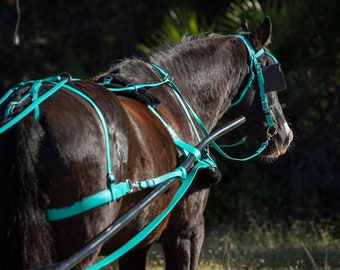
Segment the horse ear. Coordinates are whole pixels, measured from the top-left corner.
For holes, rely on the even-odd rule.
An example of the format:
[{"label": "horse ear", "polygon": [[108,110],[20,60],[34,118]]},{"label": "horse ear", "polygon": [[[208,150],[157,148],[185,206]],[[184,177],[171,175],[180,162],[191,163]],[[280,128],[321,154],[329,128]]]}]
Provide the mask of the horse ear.
[{"label": "horse ear", "polygon": [[243,20],[243,21],[239,27],[236,31],[235,33],[238,34],[242,33],[249,32],[249,30],[247,20]]},{"label": "horse ear", "polygon": [[270,18],[267,16],[264,20],[262,24],[255,29],[255,30],[251,32],[249,38],[254,47],[255,51],[256,51],[269,44],[271,40],[272,26],[272,24]]}]

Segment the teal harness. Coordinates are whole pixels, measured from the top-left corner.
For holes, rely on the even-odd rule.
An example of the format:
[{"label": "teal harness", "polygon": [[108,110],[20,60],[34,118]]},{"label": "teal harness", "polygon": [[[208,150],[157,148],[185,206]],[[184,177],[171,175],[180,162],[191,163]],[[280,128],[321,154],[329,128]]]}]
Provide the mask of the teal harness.
[{"label": "teal harness", "polygon": [[[195,157],[195,165],[188,173],[181,165],[173,171],[157,177],[138,181],[134,183],[128,180],[124,182],[116,183],[111,168],[109,134],[105,118],[99,108],[92,99],[80,91],[66,83],[77,80],[70,77],[59,76],[46,78],[42,80],[23,82],[9,90],[0,100],[0,105],[10,98],[14,94],[21,89],[28,86],[30,87],[29,91],[23,97],[18,100],[9,102],[4,117],[3,123],[0,127],[0,134],[4,132],[17,123],[33,111],[35,119],[39,121],[39,105],[61,88],[66,89],[78,95],[88,102],[96,112],[101,122],[104,134],[106,149],[107,173],[107,188],[95,194],[80,200],[69,206],[46,210],[46,218],[49,222],[63,219],[86,212],[92,209],[106,204],[115,201],[129,193],[135,191],[149,188],[153,188],[172,178],[177,178],[182,183],[168,207],[154,220],[137,235],[121,248],[105,259],[103,263],[99,262],[88,269],[97,269],[106,265],[120,256],[137,244],[161,222],[164,218],[173,208],[189,187],[199,169],[217,166],[206,150],[200,151],[195,147],[185,142],[179,138],[175,132],[158,113],[151,105],[147,107],[153,112],[166,128],[171,136],[176,146],[186,158],[191,155]],[[272,58],[274,63],[278,63],[275,57],[262,49],[256,52],[248,40],[244,37],[240,35],[235,35],[245,43],[249,56],[251,73],[247,84],[240,96],[231,106],[235,106],[241,102],[256,77],[258,84],[262,106],[268,127],[267,135],[265,140],[257,151],[252,155],[244,159],[230,157],[214,142],[210,145],[213,147],[226,158],[239,161],[244,161],[253,158],[258,155],[267,147],[270,140],[276,133],[276,128],[270,112],[265,94],[264,84],[264,80],[261,67],[257,60],[262,54],[266,54]],[[173,81],[173,78],[157,65],[150,64],[156,69],[163,79],[163,81],[147,84],[141,84],[118,88],[106,88],[110,91],[135,91],[142,88],[157,87],[163,85],[168,85],[176,96],[193,128],[198,141],[201,141],[196,125],[200,128],[204,135],[208,136],[209,132],[189,104]],[[22,111],[13,117],[11,114],[17,104],[20,104],[30,98],[32,102]],[[39,97],[39,88],[44,83],[49,83],[55,85],[50,89]],[[103,80],[102,86],[106,86],[110,84],[110,77]]]}]

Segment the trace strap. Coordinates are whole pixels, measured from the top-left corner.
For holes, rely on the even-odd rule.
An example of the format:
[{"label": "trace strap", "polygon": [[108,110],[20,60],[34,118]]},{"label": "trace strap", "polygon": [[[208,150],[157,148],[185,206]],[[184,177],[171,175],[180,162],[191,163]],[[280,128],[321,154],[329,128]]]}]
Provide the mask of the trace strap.
[{"label": "trace strap", "polygon": [[198,170],[202,168],[206,168],[211,166],[210,162],[202,161],[198,161],[194,167],[190,171],[185,180],[180,186],[174,195],[169,205],[163,210],[161,214],[154,219],[145,227],[140,231],[126,243],[114,252],[109,255],[91,266],[84,269],[91,270],[100,269],[112,262],[116,260],[134,247],[138,244],[158,226],[159,224],[169,213],[176,205],[183,196],[187,190],[190,186]]},{"label": "trace strap", "polygon": [[173,171],[157,177],[139,181],[135,183],[132,183],[128,180],[124,182],[117,183],[111,182],[108,185],[108,189],[103,190],[91,196],[82,199],[69,206],[59,208],[49,209],[46,212],[46,218],[50,221],[54,221],[67,218],[82,213],[111,202],[116,201],[120,198],[133,191],[138,190],[155,187],[160,184],[172,178],[179,178],[180,180],[186,178],[186,172],[182,167],[178,167]]}]

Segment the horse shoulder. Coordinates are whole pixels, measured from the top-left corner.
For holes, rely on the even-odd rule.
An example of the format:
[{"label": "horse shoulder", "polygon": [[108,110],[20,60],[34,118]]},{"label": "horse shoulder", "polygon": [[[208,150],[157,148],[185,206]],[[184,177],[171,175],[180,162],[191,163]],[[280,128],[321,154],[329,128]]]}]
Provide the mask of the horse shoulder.
[{"label": "horse shoulder", "polygon": [[[177,152],[172,139],[168,131],[157,117],[144,105],[134,100],[120,96],[120,100],[123,107],[127,114],[127,118],[129,149],[129,155],[130,159],[134,164],[133,168],[134,172],[139,171],[138,168],[142,168],[144,172],[138,172],[139,177],[154,177],[174,169],[177,161]],[[149,172],[144,170],[148,168]]]}]

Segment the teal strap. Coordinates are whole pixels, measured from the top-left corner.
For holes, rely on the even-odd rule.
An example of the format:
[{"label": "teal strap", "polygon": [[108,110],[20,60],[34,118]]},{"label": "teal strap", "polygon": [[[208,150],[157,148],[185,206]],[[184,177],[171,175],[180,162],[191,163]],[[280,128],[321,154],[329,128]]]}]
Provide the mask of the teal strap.
[{"label": "teal strap", "polygon": [[152,106],[147,106],[162,123],[168,131],[172,138],[175,144],[184,155],[187,156],[188,154],[189,153],[195,156],[196,160],[197,160],[200,158],[201,154],[201,152],[195,147],[187,143],[180,139],[171,126],[166,123],[165,121],[159,114]]},{"label": "teal strap", "polygon": [[236,161],[247,161],[257,156],[264,151],[267,147],[271,137],[267,136],[266,141],[261,144],[259,148],[255,151],[255,153],[247,157],[243,158],[235,158],[230,156],[223,151],[220,146],[219,146],[214,142],[211,143],[211,146],[220,154],[224,157],[231,160]]},{"label": "teal strap", "polygon": [[113,175],[111,171],[111,166],[110,147],[109,134],[107,126],[106,121],[101,111],[94,101],[92,99],[82,92],[69,85],[64,85],[63,87],[75,93],[81,97],[85,100],[93,107],[97,114],[101,122],[105,139],[106,150],[106,154],[107,166],[108,177],[113,177]]},{"label": "teal strap", "polygon": [[[245,36],[238,34],[237,34],[234,36],[242,40],[247,48],[247,49],[249,53],[250,60],[253,61],[254,57],[256,53],[254,49],[252,44],[250,42]],[[257,57],[259,56],[258,54]]]},{"label": "teal strap", "polygon": [[101,84],[106,87],[109,91],[115,92],[126,91],[136,91],[143,88],[149,88],[158,87],[165,84],[169,84],[171,81],[171,77],[168,77],[164,79],[164,81],[152,83],[143,84],[129,85],[125,87],[120,87],[116,88],[108,87],[109,86],[112,79],[112,77],[108,76],[108,78],[104,78],[104,82],[102,83]]},{"label": "teal strap", "polygon": [[275,64],[279,63],[277,59],[274,55],[267,51],[265,51],[266,56],[267,55],[273,60],[274,64]]},{"label": "teal strap", "polygon": [[4,121],[8,120],[11,114],[11,112],[14,106],[19,105],[25,101],[25,100],[31,96],[30,93],[27,93],[27,94],[23,96],[20,100],[16,101],[13,101],[9,102],[5,111],[4,119],[3,119]]},{"label": "teal strap", "polygon": [[131,191],[130,183],[126,182],[122,182],[117,184],[110,184],[108,189],[103,190],[95,194],[82,199],[76,202],[69,206],[57,208],[48,209],[46,212],[46,219],[49,221],[54,221],[63,219],[77,215],[106,204],[116,200],[122,197]]},{"label": "teal strap", "polygon": [[203,125],[201,121],[196,114],[184,97],[183,95],[177,86],[173,81],[173,77],[172,77],[161,68],[157,65],[153,63],[150,64],[158,71],[158,72],[162,77],[165,80],[169,80],[169,85],[170,87],[173,91],[176,96],[190,123],[199,142],[201,139],[195,125],[191,116],[190,113],[195,117],[196,123],[200,123],[199,125],[200,127],[200,124]]},{"label": "teal strap", "polygon": [[104,205],[113,201],[117,201],[118,198],[122,197],[131,191],[130,183],[126,182],[122,182],[117,184],[110,184],[108,189],[103,190],[95,194],[82,199],[76,202],[69,206],[58,208],[54,208],[46,210],[46,219],[49,221],[54,221],[71,217],[75,215],[80,214],[100,206]]},{"label": "teal strap", "polygon": [[143,189],[156,187],[158,185],[172,178],[177,178],[186,179],[187,175],[186,174],[186,169],[185,171],[184,167],[181,166],[179,167],[178,167],[173,171],[165,174],[158,177],[152,178],[145,180],[139,181],[138,184],[139,189]]},{"label": "teal strap", "polygon": [[262,108],[263,112],[264,112],[267,124],[269,127],[273,127],[274,125],[274,123],[270,113],[270,109],[265,95],[264,84],[264,80],[262,72],[262,69],[259,63],[256,62],[256,66],[255,64],[257,75],[257,79],[259,90]]},{"label": "teal strap", "polygon": [[[37,80],[31,87],[29,90],[32,96],[32,100],[34,103],[34,100],[38,99],[38,94],[41,84],[42,86],[43,80]],[[40,113],[39,106],[36,106],[34,110],[34,115],[36,122],[37,120],[38,122]]]},{"label": "teal strap", "polygon": [[244,137],[238,141],[232,144],[227,144],[219,145],[220,148],[229,148],[236,147],[242,145],[246,142],[247,138],[246,136]]},{"label": "teal strap", "polygon": [[[250,66],[251,73],[253,73],[253,67],[255,67],[257,82],[258,84],[262,108],[265,114],[265,117],[268,127],[272,127],[274,126],[274,122],[270,113],[270,108],[269,108],[265,93],[264,86],[264,80],[261,67],[257,60],[257,58],[261,56],[262,54],[266,54],[273,59],[274,62],[277,63],[277,60],[271,53],[267,52],[262,48],[257,52],[256,53],[252,45],[248,39],[242,35],[237,34],[235,36],[243,41],[248,51],[249,55],[249,59],[251,63]],[[244,90],[241,96],[244,97],[245,93],[249,88],[251,84],[250,83],[249,87]],[[232,106],[236,105],[237,104],[242,100],[238,98],[237,102],[233,103]],[[249,80],[248,83],[249,85]]]},{"label": "teal strap", "polygon": [[[11,127],[19,122],[37,107],[44,101],[52,95],[62,87],[70,80],[66,79],[64,80],[63,80],[58,83],[48,91],[39,97],[32,101],[32,103],[28,106],[19,114],[15,116],[8,121],[3,125],[0,128],[0,134],[7,130]],[[5,95],[7,96],[6,99],[10,95]],[[3,102],[5,99],[0,100]]]},{"label": "teal strap", "polygon": [[255,78],[255,75],[253,71],[252,70],[252,64],[251,62],[250,69],[251,71],[247,84],[241,94],[239,98],[229,106],[232,107],[233,107],[237,105],[242,101],[248,90],[253,82]]},{"label": "teal strap", "polygon": [[111,193],[109,189],[108,189],[101,191],[93,195],[76,202],[73,204],[69,206],[58,208],[53,208],[46,210],[45,216],[48,221],[54,221],[63,219],[74,216],[74,215],[78,214],[83,213],[101,205],[103,205],[112,201]]},{"label": "teal strap", "polygon": [[198,161],[194,167],[191,170],[188,175],[174,195],[170,203],[163,211],[163,212],[154,219],[145,227],[126,243],[114,252],[108,256],[91,266],[85,269],[90,270],[100,269],[114,261],[136,246],[138,244],[157,227],[160,223],[178,203],[190,186],[197,172],[201,168],[206,168],[210,166],[210,164],[203,161]]},{"label": "teal strap", "polygon": [[129,181],[121,182],[116,184],[112,182],[109,184],[109,188],[75,202],[72,205],[64,207],[49,209],[46,212],[46,219],[49,221],[54,221],[71,217],[75,215],[80,214],[95,208],[117,200],[122,197],[131,192],[136,188],[138,190],[149,188],[152,188],[172,178],[179,178],[181,179],[186,177],[186,172],[184,168],[180,166],[173,171],[155,178],[148,179],[139,181],[134,184]]}]

